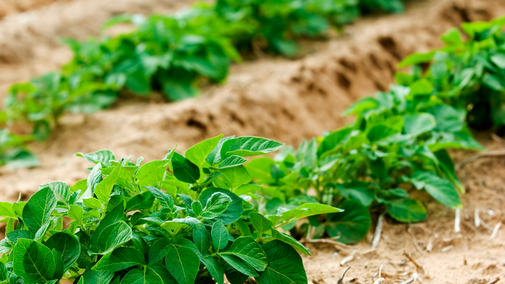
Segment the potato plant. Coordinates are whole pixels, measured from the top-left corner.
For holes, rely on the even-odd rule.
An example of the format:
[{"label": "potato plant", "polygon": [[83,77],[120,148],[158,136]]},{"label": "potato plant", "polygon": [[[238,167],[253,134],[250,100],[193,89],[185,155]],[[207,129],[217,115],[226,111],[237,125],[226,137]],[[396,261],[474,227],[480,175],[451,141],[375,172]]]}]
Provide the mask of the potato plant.
[{"label": "potato plant", "polygon": [[[408,84],[413,80],[424,77],[434,85],[433,93],[448,103],[460,109],[468,109],[467,120],[470,127],[478,129],[486,129],[505,126],[505,33],[503,29],[505,22],[505,16],[489,22],[462,23],[462,28],[469,40],[463,41],[461,33],[458,29],[451,29],[441,37],[446,46],[426,53],[414,54],[406,58],[400,63],[400,67],[415,65],[412,74],[399,74],[397,77],[400,84]],[[430,64],[428,69],[424,74],[418,64]]]},{"label": "potato plant", "polygon": [[52,182],[40,186],[38,191],[26,202],[0,203],[0,214],[6,224],[6,238],[0,241],[0,283],[58,283],[62,279],[68,279],[80,284],[112,283],[117,284],[153,283],[160,284],[224,283],[225,276],[231,284],[242,284],[251,276],[259,283],[308,283],[299,253],[310,255],[310,251],[288,234],[281,232],[279,228],[298,219],[313,215],[340,212],[338,208],[320,204],[304,204],[298,207],[263,216],[253,207],[247,194],[257,190],[258,186],[250,184],[251,176],[243,165],[247,161],[244,157],[271,153],[284,145],[278,142],[256,137],[224,137],[220,135],[189,148],[183,156],[172,149],[162,159],[144,163],[141,157],[135,163],[126,158],[117,160],[109,150],[77,155],[95,163],[87,178],[70,187],[62,182]]},{"label": "potato plant", "polygon": [[[328,236],[345,243],[353,243],[364,237],[370,228],[371,220],[369,210],[380,213],[386,212],[399,222],[418,222],[426,219],[426,209],[420,201],[409,197],[409,190],[424,190],[439,202],[454,210],[462,207],[458,191],[464,194],[464,190],[454,171],[454,165],[446,150],[451,149],[485,150],[473,137],[465,124],[465,112],[446,104],[438,97],[432,95],[433,87],[426,79],[413,82],[409,87],[397,86],[387,93],[379,92],[375,98],[364,98],[345,110],[344,115],[356,115],[356,120],[352,125],[326,133],[321,137],[303,142],[297,150],[288,146],[273,158],[266,157],[255,159],[246,165],[255,183],[265,187],[259,193],[269,201],[260,209],[269,214],[277,212],[278,208],[295,208],[301,204],[317,202],[345,209],[344,213],[309,217],[310,221],[303,229],[312,238]],[[293,223],[283,228],[289,230],[295,227]]]}]

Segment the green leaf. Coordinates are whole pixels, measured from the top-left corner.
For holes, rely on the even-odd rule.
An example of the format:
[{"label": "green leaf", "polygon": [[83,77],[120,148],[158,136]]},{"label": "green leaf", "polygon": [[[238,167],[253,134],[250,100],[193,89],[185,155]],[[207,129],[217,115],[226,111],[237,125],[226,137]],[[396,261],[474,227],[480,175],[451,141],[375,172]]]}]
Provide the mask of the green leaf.
[{"label": "green leaf", "polygon": [[[81,279],[83,280],[83,284],[107,284],[111,283],[114,273],[113,272],[105,271],[94,271],[90,269],[86,269],[83,274]],[[81,282],[78,283],[81,284]]]},{"label": "green leaf", "polygon": [[148,209],[152,207],[154,202],[155,198],[151,192],[150,191],[146,191],[138,195],[134,196],[127,202],[126,209],[127,212],[133,211],[141,209]]},{"label": "green leaf", "polygon": [[207,269],[211,275],[218,284],[224,284],[224,271],[222,266],[219,262],[219,261],[211,257],[204,257],[203,262],[207,268]]},{"label": "green leaf", "polygon": [[132,230],[127,224],[123,222],[119,222],[108,226],[104,229],[100,233],[97,237],[95,237],[96,231],[92,237],[92,241],[90,249],[90,253],[103,255],[108,253],[117,247],[129,241],[132,237]]},{"label": "green leaf", "polygon": [[116,160],[113,154],[110,150],[101,150],[99,151],[87,154],[82,153],[78,153],[74,156],[82,157],[86,159],[91,162],[96,163],[101,162],[104,166],[109,167],[113,165],[109,162],[112,160]]},{"label": "green leaf", "polygon": [[251,222],[255,229],[259,237],[262,237],[263,233],[268,231],[272,229],[273,225],[273,223],[262,215],[254,212],[249,214],[249,219],[250,217]]},{"label": "green leaf", "polygon": [[56,197],[50,188],[46,187],[38,191],[32,196],[23,209],[23,220],[25,224],[32,232],[36,232],[44,225],[49,221],[52,213],[56,207],[57,203]]},{"label": "green leaf", "polygon": [[281,148],[284,144],[276,141],[264,138],[254,137],[239,137],[228,140],[224,142],[220,152],[221,157],[229,157],[233,155],[243,156],[242,157],[259,155],[266,154],[273,152]]},{"label": "green leaf", "polygon": [[[250,265],[240,258],[234,255],[230,254],[228,255],[220,255],[223,260],[235,270],[236,270],[242,274],[253,277],[257,277],[258,275],[254,269]],[[227,274],[228,276],[228,271]]]},{"label": "green leaf", "polygon": [[404,130],[406,134],[414,136],[433,130],[436,126],[436,121],[434,116],[428,113],[422,113],[418,114],[407,115],[403,117],[404,121]]},{"label": "green leaf", "polygon": [[268,157],[262,157],[258,158],[255,158],[245,165],[246,168],[251,177],[256,181],[260,182],[264,184],[269,184],[275,182],[275,179],[272,178],[271,171],[273,165],[274,167],[275,162],[272,158]]},{"label": "green leaf", "polygon": [[68,206],[70,195],[70,189],[68,185],[66,183],[62,182],[52,182],[43,185],[39,185],[39,189],[46,188],[44,187],[49,187],[53,192],[57,200],[63,203]]},{"label": "green leaf", "polygon": [[18,218],[18,216],[15,212],[12,203],[6,202],[0,202],[0,217],[5,217]]},{"label": "green leaf", "polygon": [[201,225],[196,228],[193,232],[193,241],[197,247],[200,252],[205,255],[209,253],[209,251],[211,244],[211,235],[203,225]]},{"label": "green leaf", "polygon": [[268,265],[264,272],[259,273],[261,274],[256,279],[259,284],[285,284],[308,283],[308,281],[301,257],[299,255],[292,247],[279,241],[273,241],[263,245],[263,248],[268,258]]},{"label": "green leaf", "polygon": [[226,168],[219,171],[222,174],[213,182],[220,187],[232,190],[239,187],[244,184],[249,183],[252,179],[248,172],[244,166],[240,165],[241,166],[237,166],[230,168]]},{"label": "green leaf", "polygon": [[186,158],[199,167],[203,167],[202,166],[205,160],[209,155],[216,147],[223,136],[222,134],[220,135],[203,141],[195,145],[188,149],[185,153]]},{"label": "green leaf", "polygon": [[229,196],[225,194],[220,192],[217,192],[212,194],[208,200],[206,200],[206,205],[201,214],[203,218],[211,219],[217,217],[224,212],[225,212],[228,207],[232,202],[232,200]]},{"label": "green leaf", "polygon": [[155,197],[160,203],[162,207],[173,208],[174,204],[174,202],[172,196],[169,195],[154,187],[146,187]]},{"label": "green leaf", "polygon": [[13,265],[14,273],[22,278],[27,283],[44,283],[54,279],[56,273],[57,267],[56,268],[57,263],[50,249],[42,244],[32,240],[23,239],[19,239],[13,251]]},{"label": "green leaf", "polygon": [[80,244],[76,237],[72,235],[62,232],[58,232],[50,237],[44,244],[51,250],[55,250],[59,253],[59,257],[62,259],[63,265],[63,271],[66,271],[72,267],[79,257],[81,250]]},{"label": "green leaf", "polygon": [[175,153],[172,159],[173,171],[174,175],[177,179],[186,183],[196,183],[200,177],[200,171],[199,167],[186,158],[180,154]]},{"label": "green leaf", "polygon": [[341,184],[337,184],[336,186],[340,194],[346,198],[355,200],[359,201],[362,205],[367,206],[371,204],[374,199],[374,190],[371,188],[369,183],[354,180],[349,183]]},{"label": "green leaf", "polygon": [[244,164],[248,160],[236,155],[232,155],[232,156],[226,158],[215,168],[220,170],[224,169],[238,166]]},{"label": "green leaf", "polygon": [[305,218],[310,216],[323,214],[343,212],[338,208],[331,206],[323,204],[311,203],[307,203],[302,205],[297,208],[281,212],[275,215],[270,215],[266,217],[274,224],[274,228],[278,228],[302,218]]},{"label": "green leaf", "polygon": [[[148,266],[144,267],[144,270],[137,269],[133,269],[128,272],[123,278],[120,284],[177,284],[177,282],[172,275],[168,272],[166,268],[158,264],[154,264],[156,265]],[[186,283],[185,281],[181,283]]]},{"label": "green leaf", "polygon": [[272,236],[273,238],[289,245],[297,251],[297,252],[302,253],[306,255],[311,256],[310,250],[305,247],[293,237],[285,233],[277,231],[278,230],[273,230],[272,232]]},{"label": "green leaf", "polygon": [[262,248],[252,237],[247,236],[243,236],[236,239],[232,244],[228,250],[220,253],[221,256],[226,255],[232,255],[238,257],[248,264],[256,270],[261,271],[265,270],[265,269],[268,264],[268,260],[266,254]]},{"label": "green leaf", "polygon": [[426,209],[422,203],[418,200],[406,198],[407,199],[399,199],[387,202],[386,205],[389,215],[398,221],[411,223],[414,222],[420,222],[425,220],[427,215]]},{"label": "green leaf", "polygon": [[202,205],[207,206],[207,202],[213,194],[217,193],[221,193],[226,195],[231,198],[232,202],[227,207],[225,211],[220,214],[214,219],[218,220],[222,220],[225,225],[231,224],[239,219],[244,211],[242,203],[242,199],[235,194],[228,190],[213,188],[212,187],[204,190],[200,195],[199,200],[202,204]]},{"label": "green leaf", "polygon": [[492,62],[496,64],[500,69],[505,69],[505,53],[498,53],[494,55],[493,55],[490,57]]},{"label": "green leaf", "polygon": [[168,240],[163,238],[163,239],[156,240],[151,246],[149,250],[149,264],[153,264],[158,262],[164,258],[167,254],[169,249],[173,246],[172,242]]},{"label": "green leaf", "polygon": [[219,220],[212,225],[212,230],[211,232],[212,240],[215,251],[219,251],[223,249],[227,246],[230,236],[225,226],[224,225],[222,220]]},{"label": "green leaf", "polygon": [[121,176],[121,172],[123,168],[122,164],[120,161],[115,167],[110,174],[97,185],[96,186],[94,192],[98,199],[103,203],[105,207],[107,206],[110,195],[113,189],[115,184]]},{"label": "green leaf", "polygon": [[432,173],[424,172],[414,176],[413,180],[418,182],[433,198],[442,204],[451,208],[455,209],[462,208],[461,200],[456,190],[453,186],[450,181],[439,177]]},{"label": "green leaf", "polygon": [[194,284],[198,273],[200,264],[200,260],[197,254],[191,249],[186,247],[180,246],[173,246],[169,250],[165,259],[165,263],[168,270],[172,276],[176,279],[179,284]]},{"label": "green leaf", "polygon": [[170,161],[166,160],[157,160],[146,163],[138,169],[134,176],[137,180],[137,182],[140,187],[153,186],[157,186],[161,185],[162,180],[164,179],[167,168]]},{"label": "green leaf", "polygon": [[326,225],[328,234],[333,238],[338,238],[337,241],[347,244],[355,243],[365,237],[371,225],[371,218],[368,209],[358,201],[348,199],[344,201],[340,206],[344,211],[343,213],[333,214],[328,214],[326,218],[327,220],[325,224]]},{"label": "green leaf", "polygon": [[132,248],[125,247],[121,247],[113,250],[113,251],[103,256],[98,262],[92,269],[96,271],[110,271],[114,272],[123,270],[136,265],[144,265],[145,263],[143,254],[139,250]]},{"label": "green leaf", "polygon": [[432,52],[426,53],[414,53],[410,55],[405,58],[398,64],[398,68],[404,68],[413,65],[421,63],[430,62],[435,54],[433,50]]}]

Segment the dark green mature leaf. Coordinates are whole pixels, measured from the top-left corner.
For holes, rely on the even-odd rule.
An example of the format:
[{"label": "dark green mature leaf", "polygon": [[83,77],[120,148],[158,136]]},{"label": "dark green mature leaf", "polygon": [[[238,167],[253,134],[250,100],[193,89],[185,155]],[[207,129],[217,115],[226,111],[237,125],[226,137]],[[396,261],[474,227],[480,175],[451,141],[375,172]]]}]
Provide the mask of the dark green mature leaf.
[{"label": "dark green mature leaf", "polygon": [[211,275],[218,284],[224,284],[224,271],[222,266],[219,261],[211,257],[206,257],[202,260]]},{"label": "dark green mature leaf", "polygon": [[197,254],[191,249],[186,247],[178,246],[172,246],[169,250],[167,255],[165,258],[165,263],[168,270],[172,276],[176,279],[179,284],[192,284],[195,282],[198,272],[200,264],[200,260]]},{"label": "dark green mature leaf", "polygon": [[351,181],[350,183],[340,184],[335,185],[339,191],[345,198],[357,200],[358,201],[365,206],[369,206],[374,199],[374,190],[371,188],[369,183],[358,181]]},{"label": "dark green mature leaf", "polygon": [[207,188],[200,194],[199,201],[203,204],[201,205],[207,206],[207,202],[213,194],[217,193],[221,193],[226,195],[231,198],[232,202],[227,207],[225,211],[215,218],[215,219],[223,221],[224,225],[230,224],[238,220],[244,211],[242,203],[242,199],[230,191],[222,189],[214,188]]},{"label": "dark green mature leaf", "polygon": [[146,187],[155,197],[160,203],[163,207],[171,208],[174,206],[174,202],[172,196],[169,195],[154,187]]},{"label": "dark green mature leaf", "polygon": [[206,200],[205,204],[206,204],[204,209],[203,207],[203,210],[200,215],[204,218],[212,219],[217,217],[224,212],[225,212],[228,207],[232,202],[232,200],[229,196],[225,194],[220,192],[217,192],[212,194],[208,200]]},{"label": "dark green mature leaf", "polygon": [[278,230],[273,230],[272,232],[272,236],[273,238],[289,245],[294,248],[297,252],[305,254],[310,256],[311,255],[310,250],[305,247],[293,237],[285,233],[277,231]]},{"label": "dark green mature leaf", "polygon": [[[242,274],[253,277],[257,277],[258,273],[247,263],[243,260],[237,256],[230,254],[226,255],[220,255],[223,260],[230,266],[235,270],[236,270],[241,274]],[[240,275],[236,275],[239,276],[241,279]]]},{"label": "dark green mature leaf", "polygon": [[123,270],[136,265],[141,265],[145,264],[144,257],[142,253],[138,250],[133,248],[124,247],[115,249],[111,252],[103,256],[98,262],[92,269],[96,271],[110,271],[114,272]]},{"label": "dark green mature leaf", "polygon": [[148,209],[152,207],[155,199],[154,195],[149,191],[146,191],[138,195],[134,196],[127,202],[126,209],[127,212],[142,209]]},{"label": "dark green mature leaf", "polygon": [[45,187],[34,194],[30,199],[25,206],[23,210],[23,220],[26,226],[33,232],[37,231],[49,221],[52,213],[56,207],[57,203],[56,197],[50,187]]},{"label": "dark green mature leaf", "polygon": [[149,263],[150,265],[158,262],[164,258],[167,254],[169,250],[173,245],[173,243],[167,239],[163,238],[156,241],[152,244],[149,250]]},{"label": "dark green mature leaf", "polygon": [[19,239],[13,251],[13,263],[14,273],[22,278],[27,283],[43,283],[55,279],[55,275],[58,269],[56,260],[50,249],[45,246],[44,245],[32,240],[23,239]]},{"label": "dark green mature leaf", "polygon": [[63,271],[67,271],[76,262],[78,258],[81,250],[79,242],[75,236],[62,232],[58,232],[50,237],[44,244],[51,250],[55,250],[59,253],[59,257],[62,259],[63,265]]},{"label": "dark green mature leaf", "polygon": [[109,271],[95,271],[88,269],[82,274],[81,280],[84,282],[82,283],[79,282],[79,284],[107,284],[111,283],[114,273]]},{"label": "dark green mature leaf", "polygon": [[272,140],[263,138],[255,137],[239,137],[237,138],[231,139],[224,142],[220,152],[221,157],[229,157],[233,155],[243,156],[242,157],[259,155],[266,154],[273,152],[281,148],[285,144]]},{"label": "dark green mature leaf", "polygon": [[371,218],[367,208],[358,201],[349,199],[344,201],[340,206],[344,211],[343,213],[332,214],[328,214],[326,224],[328,233],[332,238],[336,238],[340,242],[347,244],[353,243],[358,241],[365,237],[371,225]]},{"label": "dark green mature leaf", "polygon": [[409,222],[407,223],[416,222],[420,222],[425,220],[427,213],[426,209],[420,201],[418,200],[406,198],[407,199],[399,199],[387,202],[386,205],[389,215],[395,219],[401,222]]},{"label": "dark green mature leaf", "polygon": [[263,248],[268,258],[268,265],[265,270],[266,271],[260,273],[259,277],[256,278],[259,284],[289,284],[306,283],[308,282],[301,257],[298,254],[292,247],[279,241],[273,241],[263,245]]},{"label": "dark green mature leaf", "polygon": [[211,233],[213,245],[215,250],[217,252],[223,249],[227,246],[230,236],[225,226],[224,225],[222,220],[219,220],[213,224]]},{"label": "dark green mature leaf", "polygon": [[127,224],[123,222],[119,222],[108,226],[104,229],[95,237],[96,231],[92,237],[92,243],[90,249],[90,253],[95,254],[106,254],[111,251],[115,248],[129,241],[132,237],[132,229]]},{"label": "dark green mature leaf", "polygon": [[193,241],[197,247],[200,252],[204,255],[208,254],[211,246],[211,235],[203,225],[201,225],[196,228],[193,232]]},{"label": "dark green mature leaf", "polygon": [[168,272],[166,268],[158,264],[150,266],[145,266],[144,270],[136,269],[132,269],[126,274],[120,284],[176,284],[177,282],[172,275]]},{"label": "dark green mature leaf", "polygon": [[246,236],[244,237],[240,237],[235,240],[230,247],[230,248],[225,251],[220,253],[220,256],[228,255],[232,255],[238,257],[258,271],[263,271],[266,267],[268,263],[267,257],[265,253],[259,244],[251,237]]},{"label": "dark green mature leaf", "polygon": [[176,178],[181,181],[188,183],[196,183],[200,176],[200,171],[199,167],[186,158],[180,154],[175,153],[172,159],[173,171]]},{"label": "dark green mature leaf", "polygon": [[435,199],[439,202],[451,208],[462,208],[461,200],[456,190],[449,180],[443,179],[432,173],[428,172],[424,172],[414,176],[413,180],[417,182],[417,186],[424,189]]},{"label": "dark green mature leaf", "polygon": [[273,223],[262,215],[254,212],[249,214],[249,219],[250,217],[251,222],[255,229],[257,234],[261,237],[263,233],[268,231],[272,229],[273,225]]}]

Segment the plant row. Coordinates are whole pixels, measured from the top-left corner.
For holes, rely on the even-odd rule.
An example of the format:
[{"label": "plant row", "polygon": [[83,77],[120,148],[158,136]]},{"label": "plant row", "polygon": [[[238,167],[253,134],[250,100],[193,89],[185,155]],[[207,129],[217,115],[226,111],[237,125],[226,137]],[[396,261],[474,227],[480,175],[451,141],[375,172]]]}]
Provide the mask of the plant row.
[{"label": "plant row", "polygon": [[260,194],[268,201],[257,205],[267,213],[272,213],[281,208],[293,208],[302,204],[315,202],[344,208],[344,213],[309,217],[309,222],[297,227],[293,223],[283,228],[295,235],[304,235],[309,238],[332,237],[344,243],[353,243],[363,238],[370,229],[371,219],[370,212],[387,215],[400,222],[419,222],[426,218],[426,209],[420,200],[411,197],[413,192],[422,190],[447,207],[457,209],[462,207],[459,195],[465,192],[455,172],[454,164],[447,149],[485,150],[472,136],[469,127],[480,129],[499,128],[505,126],[505,46],[504,17],[488,22],[463,23],[462,28],[469,38],[466,42],[458,29],[451,29],[441,37],[446,46],[428,53],[414,54],[402,60],[398,67],[412,66],[410,73],[396,73],[397,85],[393,85],[389,92],[379,92],[374,98],[368,97],[357,102],[345,111],[343,115],[355,115],[356,119],[352,125],[326,133],[321,137],[303,142],[297,150],[288,146],[273,158],[266,157],[253,160],[246,166],[257,184],[265,185]]},{"label": "plant row", "polygon": [[[301,0],[246,0],[219,0],[214,4],[196,4],[190,9],[169,16],[154,15],[147,17],[136,15],[123,15],[113,18],[104,25],[104,29],[120,24],[128,23],[134,26],[133,31],[113,37],[106,36],[82,42],[70,39],[63,40],[74,53],[73,59],[58,72],[50,73],[25,83],[17,84],[11,87],[3,109],[0,113],[0,125],[7,127],[0,132],[6,139],[0,141],[0,165],[12,162],[13,166],[35,166],[39,161],[24,148],[26,141],[47,139],[61,115],[68,112],[88,114],[110,106],[124,93],[148,97],[152,92],[161,92],[171,101],[192,97],[198,93],[198,85],[223,82],[227,76],[231,62],[242,61],[240,54],[258,50],[267,50],[289,56],[295,55],[298,49],[295,40],[301,38],[323,37],[332,26],[339,27],[357,18],[362,11],[384,10],[398,13],[403,9],[400,0],[391,1],[373,0]],[[8,131],[19,124],[32,126],[31,135],[20,137]]]}]

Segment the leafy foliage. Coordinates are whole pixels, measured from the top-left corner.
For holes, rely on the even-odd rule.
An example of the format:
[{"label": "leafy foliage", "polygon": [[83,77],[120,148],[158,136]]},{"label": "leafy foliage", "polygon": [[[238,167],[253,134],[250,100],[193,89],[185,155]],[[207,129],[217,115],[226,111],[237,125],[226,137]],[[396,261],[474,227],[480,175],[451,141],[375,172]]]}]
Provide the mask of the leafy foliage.
[{"label": "leafy foliage", "polygon": [[[79,155],[95,163],[88,177],[71,187],[61,182],[45,184],[26,202],[0,203],[0,214],[6,224],[6,238],[0,241],[0,283],[58,283],[60,279],[70,279],[77,283],[167,283],[171,284],[224,283],[224,274],[231,283],[241,284],[250,277],[255,277],[258,283],[307,283],[307,277],[298,252],[310,255],[310,251],[288,234],[280,232],[278,228],[286,223],[317,214],[341,212],[338,208],[319,204],[309,204],[267,216],[258,214],[247,195],[238,195],[250,180],[249,174],[242,164],[219,166],[227,161],[225,157],[258,155],[270,153],[280,148],[283,144],[270,140],[256,137],[224,138],[218,136],[195,145],[187,151],[185,156],[172,150],[162,159],[142,164],[142,158],[135,164],[127,158],[118,160],[107,150]],[[229,175],[234,175],[234,183],[224,178]]]},{"label": "leafy foliage", "polygon": [[[304,204],[317,202],[345,209],[344,213],[310,218],[310,222],[303,228],[310,237],[317,238],[326,235],[346,243],[356,242],[365,236],[371,224],[369,208],[374,211],[386,211],[393,218],[402,222],[418,222],[426,219],[426,209],[421,202],[410,197],[408,190],[424,190],[439,202],[451,208],[461,208],[461,203],[458,192],[465,193],[454,171],[454,166],[446,149],[461,149],[484,150],[473,138],[465,123],[465,111],[444,103],[439,97],[432,95],[433,86],[426,78],[412,83],[409,87],[395,86],[389,92],[377,94],[376,98],[366,98],[359,101],[345,111],[344,115],[356,115],[356,120],[352,125],[326,133],[322,137],[303,142],[297,150],[287,146],[273,158],[266,157],[253,160],[246,166],[256,184],[264,186],[260,192],[268,201],[264,207],[267,213],[294,208]],[[293,223],[285,226],[288,231],[295,227]]]},{"label": "leafy foliage", "polygon": [[[458,29],[451,29],[441,37],[446,46],[427,53],[419,54],[414,54],[406,58],[400,63],[401,67],[413,65],[412,74],[399,74],[401,84],[407,84],[422,77],[430,81],[433,85],[433,93],[443,100],[459,109],[468,109],[467,120],[469,126],[479,129],[484,129],[505,126],[505,33],[503,29],[505,18],[499,18],[490,22],[483,22],[463,23],[462,30],[468,35],[468,40],[463,42],[463,37]],[[419,65],[429,63],[429,67],[424,74]]]},{"label": "leafy foliage", "polygon": [[[174,101],[194,97],[198,92],[198,87],[204,84],[224,82],[229,71],[230,63],[242,61],[239,51],[250,52],[258,48],[292,56],[297,53],[296,39],[303,37],[320,37],[325,35],[331,26],[340,26],[350,22],[360,15],[360,5],[391,11],[388,3],[381,0],[368,0],[361,2],[354,0],[267,0],[219,0],[214,4],[198,3],[191,8],[172,15],[153,15],[146,17],[139,15],[121,15],[113,18],[104,24],[104,30],[119,24],[128,24],[133,27],[130,32],[111,37],[107,36],[82,42],[71,39],[62,40],[74,53],[73,59],[58,72],[49,73],[25,83],[16,84],[11,87],[0,115],[0,126],[6,126],[0,135],[0,165],[10,163],[15,166],[36,166],[38,161],[22,147],[25,141],[47,139],[60,116],[66,112],[89,114],[108,107],[118,100],[122,94],[131,94],[148,97],[153,91],[163,93],[169,101]],[[32,136],[18,136],[6,130],[15,124],[29,124],[32,128]]]}]

